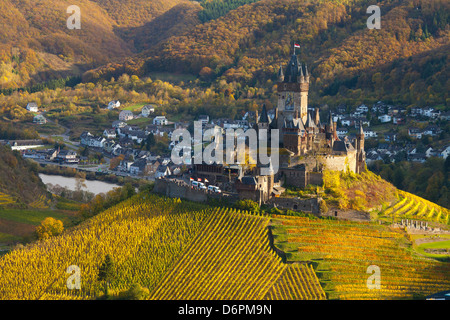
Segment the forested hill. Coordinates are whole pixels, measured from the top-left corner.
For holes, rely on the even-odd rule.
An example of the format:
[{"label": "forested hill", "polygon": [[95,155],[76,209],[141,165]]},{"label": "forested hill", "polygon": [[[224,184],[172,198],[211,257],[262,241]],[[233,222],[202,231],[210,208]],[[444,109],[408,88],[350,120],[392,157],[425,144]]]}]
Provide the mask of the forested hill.
[{"label": "forested hill", "polygon": [[123,34],[129,28],[142,26],[179,4],[187,3],[193,6],[199,6],[184,0],[80,0],[75,3],[80,9],[81,19],[81,30],[71,30],[67,28],[67,21],[73,12],[67,12],[69,7],[72,3],[62,0],[1,0],[0,5],[0,40],[2,44],[0,48],[0,88],[4,89],[28,86],[61,76],[78,75],[93,67],[97,67],[115,60],[130,57],[135,50],[133,42]]},{"label": "forested hill", "polygon": [[[369,30],[366,25],[368,17],[367,8],[375,3],[368,0],[218,0],[189,1],[185,0],[79,0],[83,16],[83,30],[67,30],[64,25],[68,15],[64,11],[67,4],[61,0],[4,0],[0,5],[0,21],[8,26],[0,31],[0,38],[5,41],[0,67],[0,83],[3,88],[29,85],[28,80],[43,80],[49,77],[48,70],[53,70],[53,74],[80,73],[91,67],[103,66],[84,73],[84,80],[89,81],[120,76],[122,72],[144,76],[151,72],[190,73],[208,82],[217,79],[271,89],[276,78],[276,73],[281,63],[285,64],[291,54],[293,41],[301,43],[301,59],[307,63],[312,76],[311,103],[329,103],[339,101],[353,103],[362,99],[380,99],[422,104],[448,104],[448,56],[450,41],[449,13],[450,3],[444,0],[383,0],[376,3],[381,9],[381,30]],[[20,55],[11,54],[11,48],[18,45],[21,49]]]},{"label": "forested hill", "polygon": [[48,205],[49,201],[49,194],[46,190],[45,186],[38,175],[38,167],[23,159],[19,152],[14,152],[8,147],[0,145],[0,209],[5,206],[15,206],[24,207],[29,206],[38,208]]},{"label": "forested hill", "polygon": [[355,100],[371,96],[405,100],[411,102],[444,103],[448,98],[448,75],[449,33],[449,2],[437,0],[424,1],[412,0],[393,0],[377,1],[382,13],[380,30],[369,30],[365,24],[370,15],[365,12],[374,1],[362,0],[307,1],[301,0],[264,0],[237,8],[217,20],[196,26],[188,35],[171,38],[147,53],[146,71],[157,69],[198,74],[205,68],[202,73],[210,73],[214,76],[222,76],[228,80],[269,86],[268,80],[274,81],[280,64],[285,64],[292,52],[292,45],[295,40],[302,45],[301,56],[310,66],[314,88],[311,93],[321,96],[344,96]]}]

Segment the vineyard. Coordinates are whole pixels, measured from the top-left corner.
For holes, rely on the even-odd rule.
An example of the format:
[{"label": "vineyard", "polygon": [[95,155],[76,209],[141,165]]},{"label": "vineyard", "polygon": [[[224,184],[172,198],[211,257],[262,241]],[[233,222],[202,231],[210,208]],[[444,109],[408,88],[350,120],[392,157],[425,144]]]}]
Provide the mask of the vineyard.
[{"label": "vineyard", "polygon": [[410,193],[398,190],[400,201],[381,212],[380,216],[389,217],[395,219],[407,219],[431,221],[446,224],[450,224],[450,211],[447,209],[427,200]]},{"label": "vineyard", "polygon": [[[323,299],[325,295],[311,266],[286,266],[270,247],[267,234],[268,218],[245,214],[229,209],[214,209],[205,205],[164,198],[147,194],[140,194],[109,209],[56,237],[34,243],[0,257],[0,299],[95,299],[102,295],[103,284],[98,280],[99,268],[107,255],[111,255],[115,265],[114,277],[110,284],[110,295],[114,297],[127,290],[135,283],[149,289],[153,299],[264,299]],[[67,281],[70,275],[66,273],[67,268],[73,265],[80,267],[81,290],[67,290]]]},{"label": "vineyard", "polygon": [[0,206],[4,205],[8,205],[14,203],[14,201],[11,196],[8,195],[4,193],[0,192]]},{"label": "vineyard", "polygon": [[[274,232],[275,244],[288,254],[288,261],[311,261],[317,264],[316,272],[329,299],[409,299],[423,297],[438,292],[450,289],[450,264],[420,257],[413,256],[410,250],[410,244],[402,232],[392,230],[384,226],[371,223],[362,223],[334,220],[295,217],[274,216],[272,221],[275,226]],[[367,268],[372,265],[380,267],[381,277],[381,288],[376,290],[367,288],[367,280],[371,274],[367,274]]]},{"label": "vineyard", "polygon": [[[140,283],[151,290],[162,275],[167,271],[187,245],[190,239],[199,229],[204,219],[213,210],[197,204],[183,203],[176,199],[167,199],[146,195],[138,195],[86,221],[60,236],[32,244],[22,249],[12,251],[0,259],[0,299],[85,299],[94,298],[100,291],[101,285],[97,279],[98,269],[107,254],[112,256],[116,265],[116,274],[111,286],[112,292],[128,289],[132,283]],[[81,270],[82,289],[70,291],[66,287],[66,282],[69,276],[66,271],[70,265],[77,265]]]},{"label": "vineyard", "polygon": [[268,219],[239,213],[227,209],[213,214],[206,225],[190,247],[183,255],[175,266],[163,280],[151,298],[164,300],[177,299],[185,299],[190,300],[203,299],[207,300],[242,299],[259,300],[264,298],[269,290],[268,299],[324,299],[324,293],[318,282],[313,270],[308,267],[299,268],[287,267],[269,246],[267,235],[267,229]]}]

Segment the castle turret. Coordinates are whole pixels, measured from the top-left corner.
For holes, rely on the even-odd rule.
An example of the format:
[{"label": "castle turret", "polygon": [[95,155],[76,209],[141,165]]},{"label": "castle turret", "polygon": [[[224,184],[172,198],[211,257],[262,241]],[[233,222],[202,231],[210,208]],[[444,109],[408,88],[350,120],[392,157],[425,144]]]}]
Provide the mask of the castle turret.
[{"label": "castle turret", "polygon": [[317,107],[316,106],[315,111],[314,121],[317,127],[321,126],[320,125],[320,119],[319,108]]},{"label": "castle turret", "polygon": [[356,136],[356,152],[357,150],[356,157],[357,155],[356,164],[356,173],[360,173],[365,171],[366,158],[365,155],[364,146],[365,136],[364,134],[362,122],[360,121],[358,134]]},{"label": "castle turret", "polygon": [[283,82],[285,77],[284,78],[284,74],[283,69],[281,64],[280,63],[280,68],[278,72],[278,82]]}]

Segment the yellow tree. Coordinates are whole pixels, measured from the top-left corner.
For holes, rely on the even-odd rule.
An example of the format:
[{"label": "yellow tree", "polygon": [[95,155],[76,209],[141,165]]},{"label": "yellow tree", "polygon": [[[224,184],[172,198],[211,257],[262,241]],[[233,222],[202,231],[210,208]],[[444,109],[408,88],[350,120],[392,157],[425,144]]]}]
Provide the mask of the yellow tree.
[{"label": "yellow tree", "polygon": [[41,225],[36,228],[36,233],[39,239],[47,239],[53,236],[56,236],[62,233],[64,229],[63,225],[63,221],[57,220],[51,217],[48,217],[42,221]]}]

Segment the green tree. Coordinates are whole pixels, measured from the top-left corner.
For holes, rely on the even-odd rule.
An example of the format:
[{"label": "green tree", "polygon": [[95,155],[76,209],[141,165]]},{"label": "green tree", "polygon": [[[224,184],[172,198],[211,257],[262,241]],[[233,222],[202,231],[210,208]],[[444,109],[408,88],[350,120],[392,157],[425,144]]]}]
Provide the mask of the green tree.
[{"label": "green tree", "polygon": [[104,293],[107,298],[109,295],[109,287],[111,282],[114,278],[115,272],[115,265],[110,255],[108,254],[107,254],[104,261],[100,267],[99,270],[98,276],[98,280],[104,282]]}]

